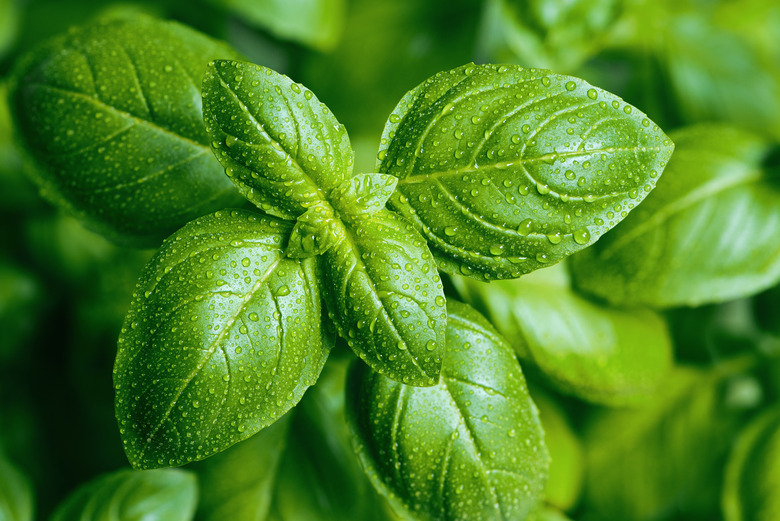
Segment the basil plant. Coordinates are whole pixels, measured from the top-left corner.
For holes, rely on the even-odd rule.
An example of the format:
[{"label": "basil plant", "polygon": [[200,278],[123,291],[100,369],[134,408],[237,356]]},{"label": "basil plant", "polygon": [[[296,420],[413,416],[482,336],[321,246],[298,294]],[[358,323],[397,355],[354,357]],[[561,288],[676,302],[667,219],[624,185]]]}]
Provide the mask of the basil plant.
[{"label": "basil plant", "polygon": [[[606,379],[583,380],[578,374],[586,359],[571,364],[528,331],[542,331],[544,317],[516,316],[528,345],[518,346],[511,326],[495,326],[474,309],[445,294],[445,282],[464,276],[478,285],[494,279],[515,279],[586,249],[629,214],[653,189],[673,151],[672,141],[638,108],[578,78],[513,65],[469,64],[436,74],[408,92],[388,117],[373,172],[354,171],[355,155],[346,129],[311,90],[274,70],[247,62],[228,46],[175,23],[140,17],[96,22],[42,45],[17,64],[9,94],[21,141],[38,166],[36,177],[47,198],[115,241],[143,245],[161,245],[140,276],[119,339],[114,371],[115,409],[125,453],[136,470],[188,465],[207,483],[199,510],[206,518],[227,519],[239,511],[253,519],[290,519],[285,509],[295,507],[285,486],[301,457],[287,445],[288,412],[318,392],[331,366],[343,363],[347,345],[356,359],[340,375],[333,417],[345,419],[337,428],[311,419],[310,428],[347,449],[332,463],[355,488],[367,479],[385,504],[371,519],[394,515],[410,519],[558,519],[545,500],[550,459],[537,407],[531,399],[520,362],[562,384],[563,391],[612,402],[651,391],[655,381],[632,381],[635,368],[621,356],[599,367]],[[572,313],[591,313],[599,327],[620,329],[623,340],[631,323],[659,322],[651,312],[617,313],[567,295],[572,289],[556,284],[527,287],[510,298],[551,303],[545,292],[555,292]],[[669,363],[669,340],[661,325],[646,356],[659,376]],[[188,479],[179,474],[158,474],[175,477],[186,518],[194,507]],[[246,487],[221,490],[213,474],[222,468]],[[244,481],[241,459],[274,473]],[[260,457],[248,444],[258,441],[282,455]],[[120,473],[101,487],[120,487]],[[459,282],[464,297],[479,290]],[[348,473],[357,460],[366,475]],[[79,505],[74,499],[57,520]]]}]

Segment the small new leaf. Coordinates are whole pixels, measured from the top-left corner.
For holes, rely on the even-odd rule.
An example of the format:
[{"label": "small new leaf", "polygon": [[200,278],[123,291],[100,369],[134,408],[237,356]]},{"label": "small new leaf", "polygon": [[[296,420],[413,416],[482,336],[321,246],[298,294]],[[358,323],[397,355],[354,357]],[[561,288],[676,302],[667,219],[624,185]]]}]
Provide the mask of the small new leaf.
[{"label": "small new leaf", "polygon": [[343,238],[343,229],[335,217],[329,204],[316,204],[307,209],[304,213],[299,216],[291,233],[285,253],[288,257],[300,259],[322,254],[337,243]]},{"label": "small new leaf", "polygon": [[354,156],[346,130],[312,92],[283,75],[264,67],[238,61],[215,61],[210,64],[203,80],[203,108],[206,127],[215,155],[225,168],[227,174],[245,197],[269,214],[288,219],[295,219],[312,205],[326,201],[331,190],[351,176]]},{"label": "small new leaf", "polygon": [[592,243],[629,213],[649,193],[672,153],[673,143],[643,113],[615,96],[576,78],[508,65],[471,65],[437,74],[408,93],[397,106],[386,125],[378,157],[378,171],[399,177],[398,187],[389,205],[413,223],[429,242],[441,269],[482,279],[513,278],[558,261]]},{"label": "small new leaf", "polygon": [[37,180],[50,200],[115,241],[157,245],[163,238],[192,219],[242,200],[213,156],[201,117],[200,82],[209,59],[237,57],[235,50],[177,23],[160,21],[142,16],[93,23],[48,41],[24,57],[16,67],[10,95],[12,111],[21,140],[40,168]]},{"label": "small new leaf", "polygon": [[306,389],[316,381],[330,349],[323,344],[320,326],[320,296],[316,280],[314,259],[294,260],[283,258],[282,243],[290,224],[248,212],[235,210],[218,212],[188,224],[168,240],[144,270],[122,330],[114,372],[117,414],[126,453],[134,467],[143,468],[179,465],[204,458],[235,444],[275,421],[297,403]]},{"label": "small new leaf", "polygon": [[431,254],[422,238],[409,223],[388,210],[384,209],[364,218],[343,223],[343,240],[321,256],[323,294],[329,313],[340,333],[356,354],[375,370],[395,380],[412,385],[433,386],[438,380],[445,345],[446,309],[442,285]]},{"label": "small new leaf", "polygon": [[448,306],[447,349],[439,385],[426,388],[412,387],[390,380],[360,364],[353,364],[348,389],[348,421],[353,432],[355,449],[364,468],[377,489],[385,495],[399,515],[418,520],[487,520],[524,519],[539,504],[546,480],[549,459],[536,409],[530,398],[521,369],[511,349],[484,318],[466,305],[450,302]]},{"label": "small new leaf", "polygon": [[49,521],[192,521],[198,498],[197,480],[191,472],[175,469],[158,469],[147,471],[125,470],[103,475],[77,489],[56,510]]},{"label": "small new leaf", "polygon": [[331,193],[331,199],[334,206],[339,209],[339,213],[348,218],[359,218],[364,215],[374,213],[385,207],[387,201],[395,190],[398,180],[393,176],[382,174],[372,173],[354,176],[341,184]]}]

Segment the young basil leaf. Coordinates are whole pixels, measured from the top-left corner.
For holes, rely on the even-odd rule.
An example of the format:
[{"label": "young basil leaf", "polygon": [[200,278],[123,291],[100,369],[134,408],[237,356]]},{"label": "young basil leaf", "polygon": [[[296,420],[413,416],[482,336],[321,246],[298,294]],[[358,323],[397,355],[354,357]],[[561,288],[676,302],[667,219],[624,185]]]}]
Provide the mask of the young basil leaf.
[{"label": "young basil leaf", "polygon": [[777,492],[780,487],[780,460],[777,456],[780,451],[780,408],[773,407],[751,422],[742,432],[733,448],[727,468],[722,499],[724,517],[726,521],[772,521],[780,518],[780,497]]},{"label": "young basil leaf", "polygon": [[31,486],[27,477],[14,466],[0,453],[0,519],[4,521],[32,521],[33,517],[33,496]]},{"label": "young basil leaf", "polygon": [[465,305],[450,301],[448,305],[447,350],[439,384],[428,388],[412,387],[390,380],[360,364],[353,364],[348,389],[348,421],[353,432],[355,449],[364,468],[377,489],[386,496],[398,513],[419,520],[475,520],[524,519],[539,503],[545,484],[549,459],[536,409],[529,396],[521,369],[511,349],[483,317]]},{"label": "young basil leaf", "polygon": [[545,490],[545,499],[546,503],[564,511],[570,510],[576,504],[581,492],[584,473],[584,455],[580,440],[572,428],[566,415],[561,406],[549,395],[537,386],[530,387],[531,396],[539,411],[539,417],[545,433],[545,442],[550,454],[550,462],[549,475]]},{"label": "young basil leaf", "polygon": [[415,224],[428,241],[442,271],[484,279],[513,278],[559,260],[587,246],[620,221],[653,187],[673,151],[673,143],[645,115],[620,99],[577,78],[513,66],[469,65],[437,74],[408,93],[397,106],[386,125],[378,157],[378,171],[399,177],[398,188],[390,200],[391,207]]},{"label": "young basil leaf", "polygon": [[679,147],[663,179],[652,195],[625,221],[596,244],[572,259],[573,279],[578,288],[618,304],[665,307],[719,302],[753,294],[776,284],[780,277],[780,245],[752,239],[780,235],[780,199],[773,175],[760,169],[760,162],[769,150],[768,145],[757,137],[737,129],[719,125],[701,125],[684,129],[673,135]]},{"label": "young basil leaf", "polygon": [[270,509],[277,480],[278,467],[286,446],[289,427],[289,415],[286,415],[267,428],[222,452],[201,462],[196,463],[190,468],[197,473],[201,498],[198,503],[197,519],[201,521],[251,521],[266,520]]},{"label": "young basil leaf", "polygon": [[126,452],[132,465],[141,468],[179,465],[210,456],[250,436],[278,419],[299,401],[305,389],[316,381],[330,348],[323,344],[320,326],[320,300],[314,259],[299,261],[283,258],[281,244],[290,224],[247,212],[236,210],[216,213],[194,221],[168,239],[144,270],[122,330],[114,372],[116,392],[116,412]]},{"label": "young basil leaf", "polygon": [[268,521],[297,521],[306,520],[329,521],[378,521],[396,519],[388,514],[383,499],[375,490],[361,468],[351,444],[351,435],[345,419],[345,384],[348,359],[335,360],[331,358],[323,371],[323,375],[307,394],[295,410],[291,426],[291,437],[277,476],[274,500]]},{"label": "young basil leaf", "polygon": [[555,266],[526,276],[519,280],[492,282],[488,284],[461,277],[454,277],[453,282],[462,298],[484,313],[509,342],[523,361],[539,370],[546,380],[561,391],[592,402],[615,406],[640,402],[651,396],[670,368],[672,357],[671,342],[664,319],[650,309],[624,309],[609,307],[582,297],[572,290],[564,266]]},{"label": "young basil leaf", "polygon": [[189,220],[241,200],[210,151],[208,139],[202,123],[200,100],[200,81],[209,59],[237,57],[234,50],[177,23],[160,21],[140,15],[132,19],[115,19],[94,23],[50,40],[24,57],[17,65],[10,94],[14,118],[22,141],[43,169],[38,180],[54,203],[76,214],[81,220],[115,240],[153,244]]},{"label": "young basil leaf", "polygon": [[356,353],[375,370],[397,381],[420,386],[434,385],[438,381],[445,345],[446,309],[442,285],[436,267],[424,241],[409,223],[388,210],[381,210],[367,217],[343,224],[344,239],[321,257],[323,295],[330,315],[342,336]]},{"label": "young basil leaf", "polygon": [[728,386],[728,377],[739,374],[741,362],[733,366],[731,362],[707,371],[684,367],[677,368],[665,381],[654,401],[636,409],[603,410],[592,419],[585,432],[586,466],[585,508],[597,519],[605,521],[647,520],[664,518],[670,512],[678,513],[679,519],[714,519],[724,460],[732,439],[744,418],[744,409],[727,407],[723,397]]},{"label": "young basil leaf", "polygon": [[198,493],[197,482],[193,473],[176,469],[157,469],[159,470],[141,471],[124,470],[103,475],[77,489],[59,506],[51,517],[51,521],[191,521],[194,515]]},{"label": "young basil leaf", "polygon": [[203,108],[206,127],[215,155],[225,168],[228,176],[243,195],[267,213],[287,219],[295,219],[311,206],[328,200],[329,192],[351,176],[354,157],[346,130],[312,92],[283,75],[261,66],[235,61],[215,61],[210,64],[203,79]]},{"label": "young basil leaf", "polygon": [[321,51],[330,51],[337,43],[342,31],[346,0],[209,0],[214,4],[224,6],[250,24],[265,28],[280,38],[301,43]]},{"label": "young basil leaf", "polygon": [[334,206],[345,209],[341,212],[355,218],[368,214],[375,213],[383,208],[397,186],[397,178],[389,175],[372,173],[359,175],[347,180],[333,190],[331,196]]}]

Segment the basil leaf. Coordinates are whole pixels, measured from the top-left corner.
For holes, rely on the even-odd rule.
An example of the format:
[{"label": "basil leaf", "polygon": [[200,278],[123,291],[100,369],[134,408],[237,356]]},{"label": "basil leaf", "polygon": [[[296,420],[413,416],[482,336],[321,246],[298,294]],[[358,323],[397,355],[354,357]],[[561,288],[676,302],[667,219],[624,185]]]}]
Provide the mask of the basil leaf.
[{"label": "basil leaf", "polygon": [[780,408],[775,407],[766,411],[753,421],[742,431],[733,448],[726,471],[722,500],[724,517],[728,521],[769,521],[777,519],[780,515],[780,498],[777,493],[780,483],[780,466],[777,455],[780,450]]},{"label": "basil leaf", "polygon": [[329,51],[336,45],[341,34],[346,7],[344,0],[209,0],[214,4],[223,6],[248,23],[268,30],[279,38],[301,43],[321,51]]},{"label": "basil leaf", "polygon": [[718,513],[711,510],[716,505],[722,474],[723,462],[733,436],[743,421],[745,409],[727,407],[724,400],[730,377],[740,373],[742,361],[735,365],[732,361],[707,371],[682,366],[672,372],[654,401],[636,409],[604,410],[591,419],[585,431],[586,467],[585,507],[595,518],[605,521],[646,520],[659,519],[674,511],[682,519],[715,519]]},{"label": "basil leaf", "polygon": [[651,396],[668,371],[672,358],[672,347],[665,322],[659,315],[648,309],[623,309],[606,306],[582,297],[572,290],[564,266],[557,266],[511,281],[495,281],[488,284],[460,277],[452,279],[462,298],[484,313],[514,348],[521,360],[538,370],[548,382],[561,391],[592,402],[615,406],[640,402]]},{"label": "basil leaf", "polygon": [[438,380],[445,345],[446,309],[442,286],[436,267],[423,239],[407,222],[388,210],[381,210],[363,219],[345,223],[343,229],[344,239],[321,256],[323,294],[328,310],[341,335],[361,358],[375,370],[395,380],[418,386],[433,386]]},{"label": "basil leaf", "polygon": [[479,46],[493,61],[518,63],[522,65],[539,66],[560,71],[572,71],[577,69],[587,60],[598,53],[608,42],[609,34],[621,11],[622,3],[618,0],[607,0],[587,1],[583,0],[565,1],[523,0],[489,0],[486,5]]},{"label": "basil leaf", "polygon": [[308,392],[295,411],[291,427],[291,437],[277,476],[274,500],[268,521],[297,521],[302,520],[333,521],[378,521],[395,519],[386,512],[383,499],[377,493],[362,470],[352,448],[350,431],[346,423],[344,407],[346,371],[349,359],[330,359],[316,385]]},{"label": "basil leaf", "polygon": [[4,455],[0,454],[0,518],[4,521],[32,521],[34,508],[32,491],[29,479],[6,459]]},{"label": "basil leaf", "polygon": [[558,261],[592,243],[622,219],[652,188],[674,149],[670,140],[645,115],[615,96],[572,77],[514,66],[472,65],[437,74],[408,93],[396,107],[385,128],[379,154],[378,170],[399,177],[398,186],[389,205],[415,224],[428,241],[442,271],[483,279],[513,278]]},{"label": "basil leaf", "polygon": [[531,396],[539,411],[539,417],[545,433],[545,444],[548,448],[550,455],[549,477],[545,489],[545,497],[546,503],[564,511],[570,510],[576,503],[580,496],[585,468],[584,463],[584,454],[580,440],[570,424],[565,412],[556,401],[539,387],[530,387]]},{"label": "basil leaf", "polygon": [[283,258],[281,244],[289,224],[235,209],[229,212],[218,212],[188,224],[163,244],[142,275],[120,336],[114,375],[116,391],[116,412],[126,452],[132,465],[141,468],[179,465],[210,456],[272,424],[299,401],[306,388],[316,382],[328,353],[320,328],[320,300],[313,259],[296,261]]},{"label": "basil leaf", "polygon": [[101,520],[120,521],[190,521],[193,517],[197,501],[198,492],[196,479],[192,473],[176,469],[160,469],[149,471],[137,471],[125,470],[103,475],[77,489],[59,506],[51,517],[51,521],[96,521]]},{"label": "basil leaf", "polygon": [[289,425],[289,416],[284,416],[272,425],[249,438],[214,456],[195,464],[191,467],[197,474],[201,495],[198,505],[197,518],[202,521],[251,521],[266,520],[271,506],[280,461],[286,445]]},{"label": "basil leaf", "polygon": [[284,76],[264,67],[237,61],[215,61],[209,65],[203,80],[203,106],[206,129],[211,139],[214,153],[242,194],[265,212],[287,219],[295,219],[311,206],[327,200],[330,191],[351,176],[354,155],[345,129],[322,103],[307,89]]},{"label": "basil leaf", "polygon": [[237,56],[230,48],[176,23],[159,21],[140,15],[132,19],[116,19],[94,23],[50,40],[24,57],[17,65],[10,95],[14,117],[22,142],[43,169],[38,180],[48,198],[112,239],[151,245],[193,218],[241,201],[212,155],[202,121],[199,84],[209,58]]},{"label": "basil leaf", "polygon": [[333,190],[331,196],[335,206],[344,209],[343,213],[355,218],[374,213],[383,208],[397,186],[397,178],[384,174],[362,174],[347,180]]},{"label": "basil leaf", "polygon": [[718,125],[701,125],[680,130],[674,136],[678,149],[656,191],[624,222],[596,244],[575,257],[572,262],[574,282],[578,288],[618,304],[666,307],[717,302],[753,294],[777,283],[780,278],[780,245],[746,239],[753,237],[770,237],[780,233],[780,197],[774,187],[774,175],[761,169],[759,164],[770,148],[761,139],[737,129]]},{"label": "basil leaf", "polygon": [[377,489],[387,497],[398,514],[421,520],[436,519],[524,519],[539,503],[546,479],[549,459],[536,409],[529,396],[522,372],[512,351],[484,318],[467,306],[450,301],[448,306],[447,349],[439,385],[428,388],[412,387],[390,380],[360,364],[353,365],[348,388],[348,421],[353,432],[355,449],[364,468]]}]

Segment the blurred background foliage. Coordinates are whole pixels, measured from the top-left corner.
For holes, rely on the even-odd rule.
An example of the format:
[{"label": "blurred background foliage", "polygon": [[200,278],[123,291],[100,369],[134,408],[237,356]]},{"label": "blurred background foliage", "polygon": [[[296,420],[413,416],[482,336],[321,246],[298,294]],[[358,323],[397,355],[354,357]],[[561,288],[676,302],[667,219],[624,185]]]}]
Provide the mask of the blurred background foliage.
[{"label": "blurred background foliage", "polygon": [[[114,417],[111,373],[118,333],[139,272],[153,252],[117,247],[46,204],[28,178],[31,167],[17,149],[5,99],[5,82],[17,57],[40,41],[102,15],[144,13],[179,21],[230,43],[251,61],[282,71],[308,87],[345,123],[357,153],[356,171],[372,172],[384,120],[404,93],[433,74],[469,62],[507,62],[579,76],[641,108],[667,132],[693,123],[720,122],[752,132],[771,145],[763,166],[775,187],[780,166],[780,6],[776,0],[361,0],[174,0],[111,2],[92,0],[0,0],[0,407],[0,515],[0,519],[46,519],[71,491],[104,473],[127,467]],[[780,454],[776,420],[765,420],[740,437],[740,430],[753,418],[769,418],[780,391],[780,290],[776,287],[733,301],[657,311],[669,328],[675,366],[648,402],[621,409],[594,404],[529,372],[553,457],[547,504],[574,519],[597,521],[703,520],[736,519],[771,519],[737,507],[742,468],[758,458],[753,452],[774,442],[773,458]],[[279,474],[273,481],[257,477],[250,492],[269,519],[338,519],[379,519],[386,514],[349,457],[343,423],[328,424],[343,413],[343,381],[332,376],[344,370],[339,352],[322,381],[275,431],[261,433],[278,455],[257,456],[258,464]],[[195,466],[203,485],[220,481],[215,471],[236,472],[229,456]],[[208,493],[198,508],[199,519],[221,519]],[[729,454],[739,439],[737,461],[729,464],[729,485],[720,500]],[[780,491],[779,464],[760,467]],[[749,443],[772,427],[775,439],[763,434],[757,449]],[[779,241],[776,235],[750,238],[755,243]],[[538,519],[560,519],[552,510]],[[302,499],[295,486],[312,492]],[[332,468],[341,474],[335,483]]]}]

